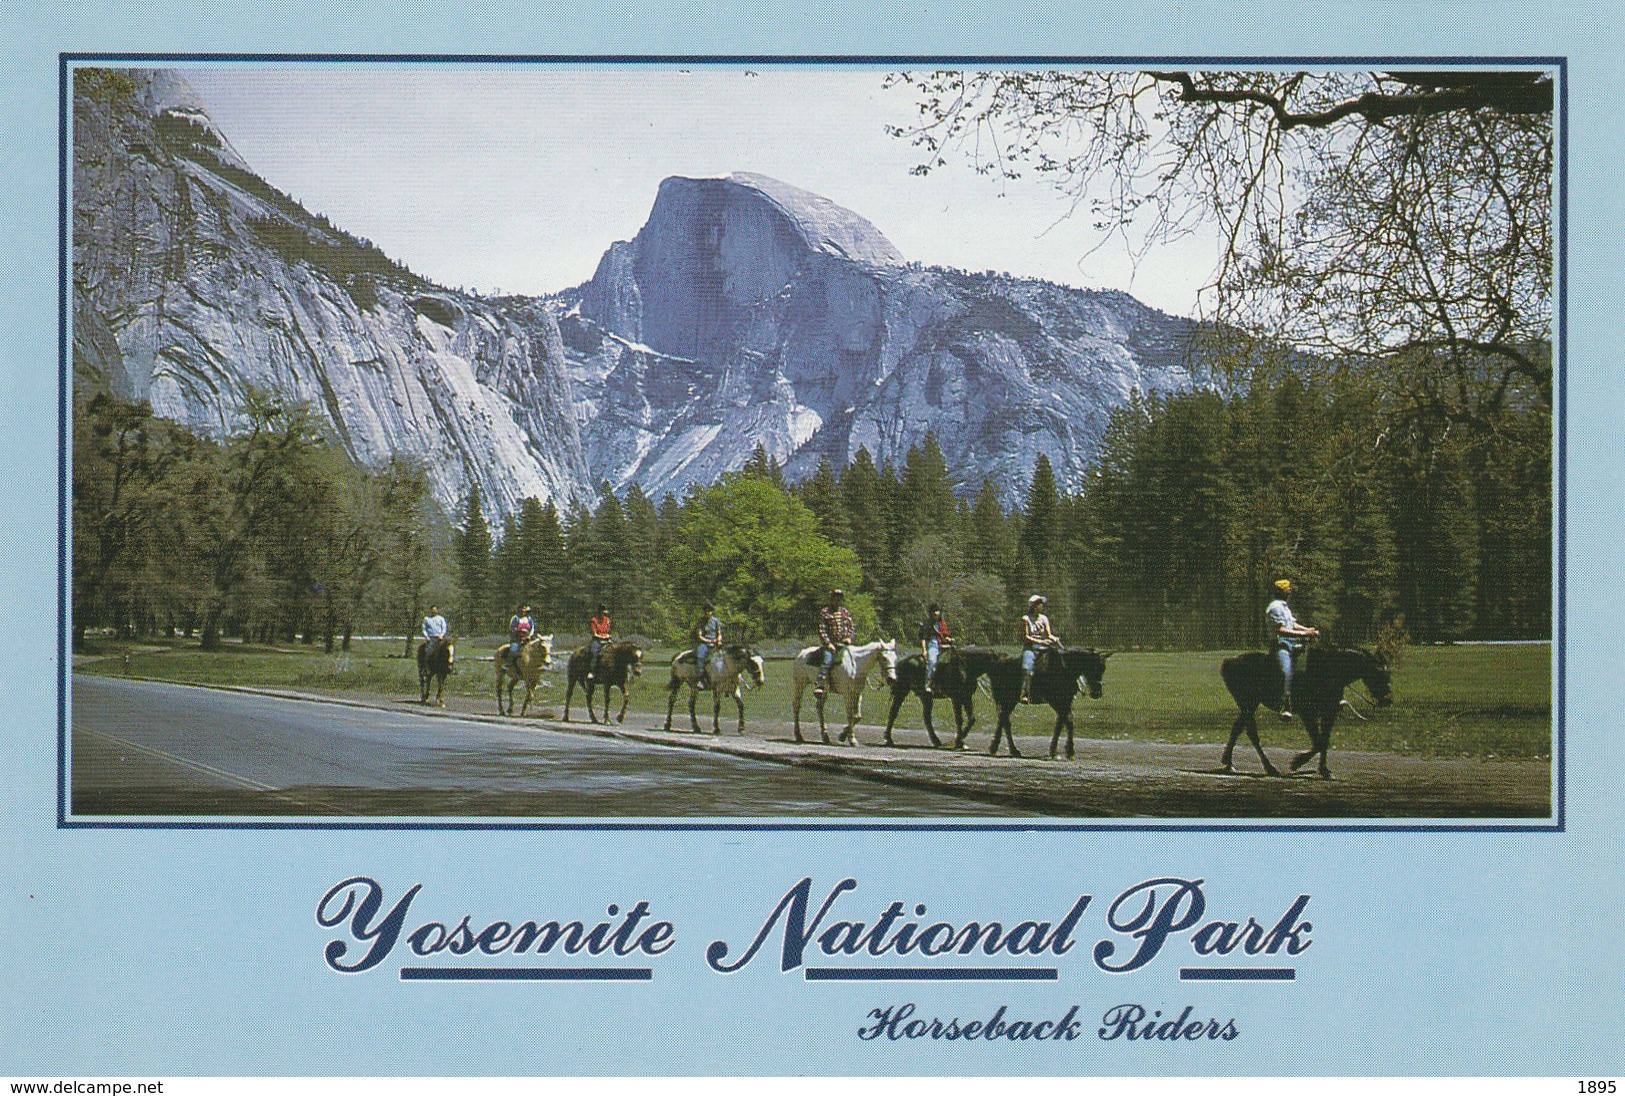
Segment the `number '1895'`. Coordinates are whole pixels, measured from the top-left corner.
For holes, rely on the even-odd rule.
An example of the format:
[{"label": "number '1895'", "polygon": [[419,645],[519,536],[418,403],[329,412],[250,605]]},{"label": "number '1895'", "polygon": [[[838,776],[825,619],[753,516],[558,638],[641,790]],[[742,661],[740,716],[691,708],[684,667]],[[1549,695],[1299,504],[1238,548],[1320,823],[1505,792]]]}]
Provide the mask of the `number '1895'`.
[{"label": "number '1895'", "polygon": [[1578,1092],[1584,1096],[1612,1096],[1616,1091],[1616,1082],[1612,1080],[1582,1080],[1578,1082],[1579,1087]]}]

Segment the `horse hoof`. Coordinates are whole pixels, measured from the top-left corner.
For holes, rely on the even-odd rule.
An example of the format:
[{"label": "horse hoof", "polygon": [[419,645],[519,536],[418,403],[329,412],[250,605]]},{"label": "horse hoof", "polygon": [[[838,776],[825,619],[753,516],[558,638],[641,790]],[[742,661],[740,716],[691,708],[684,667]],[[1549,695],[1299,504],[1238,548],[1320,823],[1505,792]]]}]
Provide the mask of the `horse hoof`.
[{"label": "horse hoof", "polygon": [[1329,769],[1321,769],[1318,773],[1318,778],[1326,781],[1330,781],[1335,779],[1333,775]]},{"label": "horse hoof", "polygon": [[1291,771],[1295,772],[1303,766],[1313,755],[1312,753],[1306,753],[1295,756],[1290,763],[1289,767]]},{"label": "horse hoof", "polygon": [[1272,765],[1266,765],[1265,770],[1266,775],[1271,777],[1280,778],[1282,775],[1279,770]]}]

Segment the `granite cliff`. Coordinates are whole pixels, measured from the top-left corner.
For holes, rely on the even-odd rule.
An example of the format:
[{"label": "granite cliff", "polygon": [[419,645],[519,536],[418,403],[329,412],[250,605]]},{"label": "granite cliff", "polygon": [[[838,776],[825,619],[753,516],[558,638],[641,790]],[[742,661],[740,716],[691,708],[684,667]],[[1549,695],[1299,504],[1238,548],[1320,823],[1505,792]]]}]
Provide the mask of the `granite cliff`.
[{"label": "granite cliff", "polygon": [[1186,351],[1195,325],[1150,309],[1123,293],[1087,291],[1007,276],[911,265],[870,222],[821,198],[764,176],[737,173],[721,179],[670,178],[662,184],[647,222],[634,239],[610,246],[590,283],[553,298],[576,393],[578,426],[593,472],[618,486],[635,482],[652,495],[681,491],[741,465],[759,442],[796,478],[811,473],[825,457],[838,469],[865,446],[877,462],[897,461],[934,431],[952,471],[967,492],[989,476],[1009,502],[1018,498],[1039,452],[1048,452],[1064,482],[1073,482],[1094,456],[1110,413],[1134,392],[1181,390],[1193,384]]},{"label": "granite cliff", "polygon": [[398,454],[427,468],[435,496],[449,513],[476,482],[494,511],[512,510],[526,496],[564,500],[590,497],[592,481],[580,447],[558,326],[544,308],[527,299],[485,299],[440,288],[308,211],[252,174],[182,80],[168,72],[89,70],[76,73],[73,140],[73,337],[78,381],[150,402],[155,412],[213,437],[238,427],[245,392],[256,387],[312,406],[330,439],[361,464],[376,465]]},{"label": "granite cliff", "polygon": [[493,513],[511,512],[523,498],[591,501],[600,483],[675,494],[742,466],[759,443],[798,479],[827,458],[838,468],[865,446],[877,462],[897,462],[933,431],[963,491],[991,478],[1008,502],[1017,501],[1040,451],[1049,454],[1063,485],[1073,483],[1093,458],[1111,412],[1136,392],[1188,389],[1191,322],[1156,312],[1123,293],[1087,291],[1006,275],[923,267],[907,260],[868,220],[823,198],[762,175],[666,179],[635,239],[611,244],[589,283],[548,297],[483,297],[437,286],[268,185],[234,151],[193,92],[174,73],[86,69],[76,73],[73,122],[73,339],[78,382],[151,402],[155,412],[217,437],[239,426],[244,393],[257,387],[312,406],[333,442],[364,465],[402,455],[427,467],[436,498],[450,514],[476,483]]}]

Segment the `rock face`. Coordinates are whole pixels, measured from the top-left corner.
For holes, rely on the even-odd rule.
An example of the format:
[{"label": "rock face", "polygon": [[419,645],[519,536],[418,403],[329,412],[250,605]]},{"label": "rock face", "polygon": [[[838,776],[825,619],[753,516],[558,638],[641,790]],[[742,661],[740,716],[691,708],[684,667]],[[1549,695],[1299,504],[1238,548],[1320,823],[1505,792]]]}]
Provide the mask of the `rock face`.
[{"label": "rock face", "polygon": [[872,224],[826,200],[760,175],[736,174],[720,179],[671,178],[662,184],[649,219],[634,240],[612,245],[589,284],[553,299],[577,396],[577,421],[593,473],[620,487],[634,482],[658,497],[740,467],[759,443],[795,478],[811,473],[824,457],[839,469],[863,446],[878,462],[897,461],[933,431],[963,489],[974,490],[987,476],[1011,503],[1020,496],[1039,452],[1048,453],[1064,483],[1074,483],[1095,454],[1109,416],[1134,391],[1183,390],[1193,383],[1186,355],[1194,324],[1152,310],[1121,293],[1085,291],[989,273],[975,274],[910,265]]},{"label": "rock face", "polygon": [[166,72],[80,70],[75,81],[73,193],[74,355],[80,382],[149,401],[155,412],[217,437],[238,427],[244,395],[253,387],[312,405],[334,442],[364,465],[403,455],[427,467],[437,500],[452,514],[475,483],[493,514],[513,512],[524,498],[592,501],[598,482],[675,494],[743,466],[759,443],[797,479],[827,458],[839,469],[865,446],[877,462],[899,462],[932,431],[964,492],[991,478],[1007,502],[1017,502],[1040,451],[1049,454],[1063,485],[1073,484],[1094,456],[1110,414],[1134,392],[1181,390],[1193,384],[1186,351],[1194,324],[1153,311],[1123,294],[909,264],[869,221],[822,198],[761,175],[666,179],[637,238],[610,246],[590,283],[548,298],[484,298],[440,288],[303,208],[253,174],[181,79]]},{"label": "rock face", "polygon": [[244,393],[254,387],[315,407],[330,438],[361,464],[377,465],[398,454],[424,464],[439,502],[451,513],[476,482],[494,512],[513,510],[525,496],[566,501],[593,493],[577,432],[558,328],[546,309],[526,299],[482,299],[435,286],[307,211],[254,175],[212,124],[192,91],[172,73],[91,70],[77,73],[74,101],[73,245],[75,359],[82,383],[104,385],[206,435],[223,436],[238,426]]}]

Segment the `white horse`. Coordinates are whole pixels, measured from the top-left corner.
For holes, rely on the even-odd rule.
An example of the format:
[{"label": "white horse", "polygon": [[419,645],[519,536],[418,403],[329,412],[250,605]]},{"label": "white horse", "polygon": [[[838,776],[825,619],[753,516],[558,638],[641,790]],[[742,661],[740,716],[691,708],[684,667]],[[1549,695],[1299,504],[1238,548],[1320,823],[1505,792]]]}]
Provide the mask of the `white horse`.
[{"label": "white horse", "polygon": [[[754,648],[737,645],[728,645],[714,650],[709,657],[709,686],[713,695],[713,734],[720,734],[720,712],[723,696],[732,696],[738,709],[738,732],[744,734],[744,707],[741,694],[742,677],[745,688],[762,686],[765,676],[764,659]],[[689,688],[688,708],[693,732],[701,733],[695,712],[698,691],[698,671],[693,650],[688,650],[673,658],[668,686],[669,694],[665,731],[672,731],[672,716],[679,691],[685,683]]]},{"label": "white horse", "polygon": [[[895,681],[897,664],[896,645],[894,639],[847,647],[842,657],[837,658],[829,673],[827,687],[845,699],[846,711],[846,724],[838,742],[856,746],[854,728],[861,715],[862,692],[868,675],[877,661],[883,665],[885,682]],[[810,647],[801,651],[795,659],[792,678],[795,731],[796,742],[803,742],[800,724],[803,691],[817,681],[819,666],[809,664],[809,659],[816,655],[821,656],[821,647]],[[823,742],[831,744],[825,724],[825,697],[817,697],[816,702]]]}]

